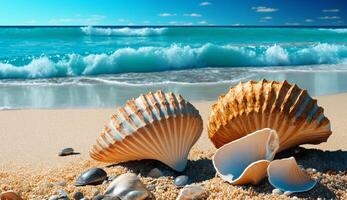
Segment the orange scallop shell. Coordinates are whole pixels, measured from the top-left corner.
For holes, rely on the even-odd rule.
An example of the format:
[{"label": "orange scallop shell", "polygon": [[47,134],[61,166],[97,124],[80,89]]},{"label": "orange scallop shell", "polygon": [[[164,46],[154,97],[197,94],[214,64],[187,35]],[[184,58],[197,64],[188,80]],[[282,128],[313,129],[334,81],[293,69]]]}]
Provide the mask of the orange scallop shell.
[{"label": "orange scallop shell", "polygon": [[331,134],[330,122],[324,115],[323,108],[318,105],[316,100],[309,96],[306,90],[301,89],[296,85],[290,84],[286,81],[281,82],[262,80],[257,82],[255,81],[242,82],[230,89],[225,95],[220,96],[217,102],[212,107],[212,111],[208,123],[208,135],[214,145],[218,148],[229,142],[242,137],[257,130],[265,128],[270,128],[276,130],[278,134],[280,142],[279,151],[302,144],[318,144],[326,141]]}]

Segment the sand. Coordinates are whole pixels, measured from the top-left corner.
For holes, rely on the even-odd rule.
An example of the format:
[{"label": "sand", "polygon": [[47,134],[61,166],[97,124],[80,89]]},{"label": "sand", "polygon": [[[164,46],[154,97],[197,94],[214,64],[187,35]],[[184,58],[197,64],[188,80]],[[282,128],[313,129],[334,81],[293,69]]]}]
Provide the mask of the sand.
[{"label": "sand", "polygon": [[[88,155],[88,150],[95,141],[104,124],[115,109],[63,109],[59,110],[8,110],[0,111],[0,192],[12,189],[18,192],[26,199],[46,199],[61,188],[67,191],[71,194],[76,191],[82,191],[90,198],[97,189],[103,192],[107,185],[80,187],[76,188],[73,184],[75,179],[83,171],[93,166],[104,167],[110,176],[130,171],[141,174],[141,179],[148,185],[152,184],[156,188],[151,192],[159,199],[174,199],[180,190],[172,184],[172,179],[178,175],[165,166],[155,161],[136,161],[108,167],[104,164],[91,160]],[[309,174],[315,178],[319,178],[319,183],[314,189],[306,193],[290,195],[302,198],[318,198],[347,199],[347,122],[345,105],[347,101],[347,94],[338,94],[318,97],[318,103],[324,107],[326,116],[331,120],[333,133],[328,142],[317,145],[305,145],[301,148],[284,152],[276,157],[282,157],[295,156],[300,164],[304,166]],[[212,102],[192,102],[200,111],[204,121],[204,131],[201,137],[191,152],[187,169],[184,173],[190,177],[193,183],[204,185],[208,199],[252,198],[267,199],[290,198],[283,195],[271,195],[272,188],[265,179],[259,186],[232,186],[224,182],[216,176],[211,161],[215,149],[208,139],[206,131],[206,124]],[[164,177],[155,180],[145,176],[155,166],[166,172]],[[78,154],[72,156],[58,157],[58,151],[65,147],[73,147]]]}]

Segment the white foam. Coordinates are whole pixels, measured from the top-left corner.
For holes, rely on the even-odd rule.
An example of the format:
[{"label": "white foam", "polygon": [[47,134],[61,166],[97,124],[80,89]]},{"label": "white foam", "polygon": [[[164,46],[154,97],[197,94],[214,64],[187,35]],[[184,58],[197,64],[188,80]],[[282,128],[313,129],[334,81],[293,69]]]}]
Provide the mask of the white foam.
[{"label": "white foam", "polygon": [[81,27],[81,29],[85,34],[90,35],[110,36],[143,36],[160,35],[164,33],[167,29],[168,28],[130,28],[126,27],[122,28],[101,28],[89,26],[87,27]]}]

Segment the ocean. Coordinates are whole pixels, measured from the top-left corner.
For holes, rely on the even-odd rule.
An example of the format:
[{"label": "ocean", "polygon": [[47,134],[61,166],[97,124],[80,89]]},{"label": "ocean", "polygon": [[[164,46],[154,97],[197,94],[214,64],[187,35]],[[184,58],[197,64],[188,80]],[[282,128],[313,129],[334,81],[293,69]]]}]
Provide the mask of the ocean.
[{"label": "ocean", "polygon": [[128,99],[149,91],[158,89],[180,93],[189,100],[197,101],[204,100],[214,100],[231,86],[241,81],[256,79],[287,80],[307,89],[312,96],[347,92],[347,28],[339,28],[317,27],[313,28],[273,27],[95,27],[88,26],[84,27],[0,27],[0,109],[42,108],[80,108],[113,107],[121,105]]}]

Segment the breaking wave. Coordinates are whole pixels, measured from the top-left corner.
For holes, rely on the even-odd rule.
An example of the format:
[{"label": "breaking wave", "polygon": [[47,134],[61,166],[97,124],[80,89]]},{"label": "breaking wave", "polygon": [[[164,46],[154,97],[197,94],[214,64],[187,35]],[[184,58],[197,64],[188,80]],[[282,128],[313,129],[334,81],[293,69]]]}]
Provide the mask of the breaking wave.
[{"label": "breaking wave", "polygon": [[81,29],[85,34],[90,35],[110,36],[147,36],[160,35],[164,33],[167,29],[168,28],[147,28],[149,27],[143,28],[130,28],[126,27],[122,28],[101,28],[89,26],[87,27],[81,27]]},{"label": "breaking wave", "polygon": [[278,66],[312,65],[325,64],[338,64],[347,63],[347,45],[327,44],[319,44],[304,46],[282,46],[278,45],[246,46],[224,45],[205,44],[199,47],[194,47],[187,45],[174,44],[167,47],[156,47],[122,48],[117,50],[110,54],[91,54],[85,55],[75,54],[71,54],[60,56],[58,60],[50,57],[46,55],[32,59],[28,62],[20,65],[7,62],[0,62],[0,78],[40,78],[63,77],[71,77],[85,75],[114,74],[132,72],[151,72],[209,67],[255,67]]}]

